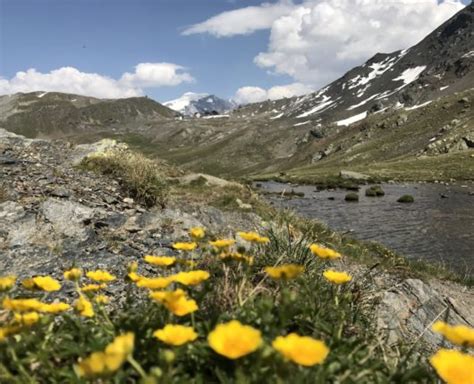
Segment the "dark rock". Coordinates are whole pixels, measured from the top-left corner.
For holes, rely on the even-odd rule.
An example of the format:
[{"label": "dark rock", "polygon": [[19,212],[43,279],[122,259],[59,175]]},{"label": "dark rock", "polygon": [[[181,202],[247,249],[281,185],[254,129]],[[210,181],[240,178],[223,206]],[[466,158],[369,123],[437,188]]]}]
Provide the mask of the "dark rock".
[{"label": "dark rock", "polygon": [[411,195],[402,195],[397,201],[397,202],[402,203],[413,203],[414,201],[414,197]]},{"label": "dark rock", "polygon": [[357,202],[359,201],[359,197],[357,193],[347,193],[345,197],[345,201],[350,202]]}]

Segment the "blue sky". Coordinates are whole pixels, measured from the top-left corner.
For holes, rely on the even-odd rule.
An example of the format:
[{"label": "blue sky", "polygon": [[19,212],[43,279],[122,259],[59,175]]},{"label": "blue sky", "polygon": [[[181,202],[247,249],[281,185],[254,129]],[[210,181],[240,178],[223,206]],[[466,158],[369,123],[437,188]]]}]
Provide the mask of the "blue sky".
[{"label": "blue sky", "polygon": [[[287,76],[278,77],[267,75],[265,70],[252,64],[253,59],[266,45],[269,31],[261,31],[250,36],[237,36],[231,39],[219,39],[204,35],[181,36],[180,32],[187,26],[201,21],[215,14],[234,8],[237,4],[223,0],[1,0],[1,27],[0,76],[11,78],[17,71],[34,68],[42,72],[65,66],[73,66],[84,72],[96,72],[117,78],[126,71],[132,71],[136,64],[142,62],[171,62],[187,67],[197,82],[190,84],[146,90],[149,95],[159,100],[166,100],[178,96],[187,91],[215,93],[227,97],[231,97],[237,88],[250,84],[266,87],[282,82],[288,82]],[[260,3],[260,1],[239,1],[247,5]]]},{"label": "blue sky", "polygon": [[[183,35],[186,28],[228,11],[263,4],[257,0],[40,0],[0,0],[0,81],[14,78],[17,72],[35,68],[37,72],[44,73],[63,67],[73,67],[80,71],[118,79],[126,72],[132,72],[138,63],[171,63],[185,67],[179,70],[190,74],[194,79],[192,83],[187,81],[173,86],[147,86],[142,92],[160,101],[175,98],[188,91],[213,93],[223,97],[232,97],[239,88],[246,86],[258,87],[266,90],[277,85],[298,84],[316,88],[352,65],[363,61],[370,52],[365,52],[334,64],[323,62],[321,57],[312,58],[309,52],[292,52],[289,58],[302,56],[307,62],[314,62],[313,67],[289,66],[284,41],[275,39],[273,48],[269,48],[271,31],[278,32],[277,24],[240,33],[238,29],[243,20],[233,20],[236,24],[236,33],[229,36],[217,37],[212,31]],[[292,10],[303,3],[316,4],[318,0],[279,0]],[[434,26],[430,24],[418,34],[423,35]],[[315,48],[325,52],[325,48],[319,45]],[[254,59],[260,54],[266,54],[259,60]],[[327,73],[324,77],[317,77],[318,73]],[[329,4],[334,0],[319,0]],[[272,0],[270,5],[276,5],[278,1]],[[335,48],[339,41],[335,35]],[[342,46],[340,50],[349,48]]]}]

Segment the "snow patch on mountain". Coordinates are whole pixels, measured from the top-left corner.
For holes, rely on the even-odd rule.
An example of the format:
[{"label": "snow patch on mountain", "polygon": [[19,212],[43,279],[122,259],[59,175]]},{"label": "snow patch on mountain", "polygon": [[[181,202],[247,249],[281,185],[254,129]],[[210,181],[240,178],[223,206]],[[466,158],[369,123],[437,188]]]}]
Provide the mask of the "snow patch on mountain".
[{"label": "snow patch on mountain", "polygon": [[418,79],[421,74],[426,68],[426,66],[417,66],[419,67],[410,68],[405,70],[401,75],[396,78],[393,79],[393,81],[403,81],[405,86],[406,85],[407,85]]},{"label": "snow patch on mountain", "polygon": [[349,118],[338,121],[336,123],[337,126],[348,126],[352,124],[362,120],[366,118],[368,114],[368,113],[366,110],[365,112],[358,114]]},{"label": "snow patch on mountain", "polygon": [[197,117],[213,115],[221,115],[232,110],[235,106],[232,102],[222,99],[216,96],[203,93],[196,93],[188,92],[179,98],[164,103],[164,105],[186,116],[193,116]]}]

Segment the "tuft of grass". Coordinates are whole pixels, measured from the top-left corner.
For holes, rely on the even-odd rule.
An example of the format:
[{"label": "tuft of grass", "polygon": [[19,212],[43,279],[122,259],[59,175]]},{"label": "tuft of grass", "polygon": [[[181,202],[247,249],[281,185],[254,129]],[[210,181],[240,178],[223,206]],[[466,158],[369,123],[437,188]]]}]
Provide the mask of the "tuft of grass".
[{"label": "tuft of grass", "polygon": [[359,197],[357,193],[347,193],[345,197],[345,201],[352,202],[357,202],[359,201]]},{"label": "tuft of grass", "polygon": [[366,189],[365,194],[365,196],[370,197],[378,197],[386,195],[381,186],[377,185],[376,186],[372,186]]},{"label": "tuft of grass", "polygon": [[98,156],[92,156],[84,159],[81,165],[84,169],[92,170],[117,179],[124,190],[128,195],[137,201],[149,207],[157,205],[164,207],[166,202],[169,188],[163,169],[158,162],[150,159],[139,153],[126,151],[128,152],[114,152]]},{"label": "tuft of grass", "polygon": [[402,195],[397,201],[397,202],[402,203],[413,203],[414,201],[414,197],[411,195]]},{"label": "tuft of grass", "polygon": [[6,187],[2,185],[0,185],[0,203],[2,203],[8,200],[8,193]]}]

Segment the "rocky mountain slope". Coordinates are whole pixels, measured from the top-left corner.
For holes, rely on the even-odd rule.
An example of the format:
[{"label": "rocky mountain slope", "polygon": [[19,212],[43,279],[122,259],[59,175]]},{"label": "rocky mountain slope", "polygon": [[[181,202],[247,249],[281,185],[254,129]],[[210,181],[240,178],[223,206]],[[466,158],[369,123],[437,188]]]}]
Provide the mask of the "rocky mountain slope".
[{"label": "rocky mountain slope", "polygon": [[20,93],[13,95],[0,96],[0,126],[6,128],[11,131],[31,137],[61,137],[73,134],[92,132],[106,128],[107,130],[112,131],[117,128],[124,129],[132,129],[155,122],[178,117],[178,113],[146,97],[141,97],[115,100],[99,99],[70,94],[51,92],[34,92],[30,93]]},{"label": "rocky mountain slope", "polygon": [[391,53],[378,53],[362,65],[351,70],[343,76],[315,93],[283,101],[266,102],[241,108],[238,112],[239,115],[259,114],[265,113],[276,119],[287,118],[295,118],[302,124],[312,124],[316,123],[327,124],[333,123],[339,126],[349,125],[365,118],[368,114],[380,111],[390,107],[412,107],[422,105],[438,98],[474,87],[474,4],[471,3],[416,45],[408,49]]},{"label": "rocky mountain slope", "polygon": [[[86,143],[106,137],[119,139],[150,155],[164,158],[194,171],[228,176],[275,177],[285,172],[285,177],[314,181],[337,174],[342,169],[361,171],[376,177],[427,180],[472,179],[474,168],[472,157],[474,122],[472,103],[474,98],[474,6],[472,3],[445,23],[413,48],[389,54],[377,54],[365,64],[354,69],[318,92],[297,98],[272,101],[241,107],[228,114],[205,119],[183,119],[179,113],[146,98],[104,100],[54,93],[34,93],[0,97],[0,127],[31,137],[66,137],[71,141]],[[195,98],[207,108],[206,99],[199,95],[176,101],[174,108],[187,108]]]},{"label": "rocky mountain slope", "polygon": [[196,117],[218,115],[226,113],[232,110],[236,106],[231,101],[227,101],[214,95],[204,94],[200,94],[188,92],[179,98],[171,101],[165,102],[164,105],[186,116],[192,117]]}]

